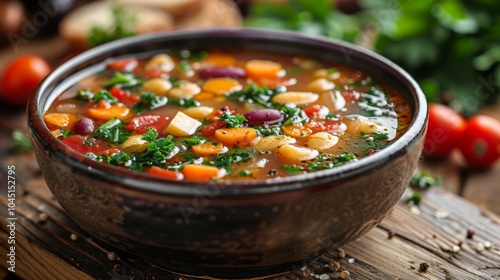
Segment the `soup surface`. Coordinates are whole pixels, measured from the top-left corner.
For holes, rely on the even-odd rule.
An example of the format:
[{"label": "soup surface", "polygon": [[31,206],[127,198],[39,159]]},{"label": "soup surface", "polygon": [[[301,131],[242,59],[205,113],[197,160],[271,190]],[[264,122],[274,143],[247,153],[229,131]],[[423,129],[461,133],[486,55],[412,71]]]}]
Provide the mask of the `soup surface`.
[{"label": "soup surface", "polygon": [[86,78],[59,96],[44,115],[44,119],[52,134],[73,149],[97,161],[170,179],[187,180],[233,180],[266,179],[300,174],[334,168],[370,155],[387,146],[403,133],[410,122],[409,109],[403,98],[389,85],[348,66],[284,54],[250,51],[239,52],[201,51],[183,51],[158,54],[148,59],[124,58],[109,61],[105,71]]}]

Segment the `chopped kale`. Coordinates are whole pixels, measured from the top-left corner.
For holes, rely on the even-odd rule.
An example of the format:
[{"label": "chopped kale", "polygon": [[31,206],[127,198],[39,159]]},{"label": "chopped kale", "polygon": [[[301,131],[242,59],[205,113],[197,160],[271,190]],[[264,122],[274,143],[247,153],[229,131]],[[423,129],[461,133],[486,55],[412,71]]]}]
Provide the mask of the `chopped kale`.
[{"label": "chopped kale", "polygon": [[129,88],[137,86],[142,84],[143,80],[139,78],[134,77],[134,75],[126,73],[115,72],[113,77],[107,81],[102,84],[104,88],[110,88],[114,86],[117,86],[121,88]]},{"label": "chopped kale", "polygon": [[12,137],[14,141],[14,150],[22,153],[30,151],[33,147],[33,145],[30,139],[25,133],[20,130],[14,130],[12,133]]},{"label": "chopped kale", "polygon": [[237,175],[237,176],[242,177],[253,177],[253,173],[248,170],[244,169],[244,170],[239,171]]},{"label": "chopped kale", "polygon": [[128,139],[131,133],[126,131],[122,121],[116,118],[113,118],[99,127],[92,135],[94,137],[100,139],[104,139],[113,144],[116,143],[122,143]]},{"label": "chopped kale", "polygon": [[197,107],[201,106],[201,103],[198,101],[192,98],[181,98],[179,99],[169,99],[168,101],[168,105],[169,105],[186,108]]},{"label": "chopped kale", "polygon": [[213,161],[213,165],[220,168],[224,167],[227,171],[231,169],[231,165],[235,163],[243,163],[248,161],[254,158],[253,152],[251,151],[239,148],[235,148],[232,152],[217,155]]},{"label": "chopped kale", "polygon": [[133,111],[137,113],[141,113],[147,110],[151,110],[167,105],[168,101],[168,98],[163,96],[156,96],[154,93],[150,92],[145,92],[140,95],[140,99],[139,103],[133,105],[132,110]]},{"label": "chopped kale", "polygon": [[254,84],[249,84],[245,89],[231,93],[227,96],[229,100],[238,103],[244,103],[255,104],[253,103],[259,104],[267,108],[273,108],[272,97],[278,93],[286,91],[286,87],[280,86],[273,89],[269,89],[268,87],[264,86],[260,87]]},{"label": "chopped kale", "polygon": [[181,142],[189,148],[190,148],[195,145],[202,144],[206,142],[206,139],[196,135],[193,135],[193,136],[186,138],[182,139]]},{"label": "chopped kale", "polygon": [[255,127],[255,128],[260,136],[262,137],[267,136],[272,136],[270,135],[276,136],[281,134],[281,126],[258,126],[260,127]]},{"label": "chopped kale", "polygon": [[422,171],[422,172],[414,174],[412,177],[410,182],[410,186],[415,189],[427,189],[431,187],[439,185],[439,180],[436,179],[432,177],[428,171]]},{"label": "chopped kale", "polygon": [[224,113],[219,119],[219,120],[224,121],[228,124],[229,127],[240,127],[246,120],[246,118],[242,115],[231,115],[224,112]]},{"label": "chopped kale", "polygon": [[176,147],[171,134],[165,138],[157,138],[158,136],[156,129],[150,128],[147,132],[143,134],[143,140],[149,141],[148,147],[146,151],[132,154],[131,159],[130,169],[136,171],[142,171],[144,166],[163,166],[166,161],[166,157],[172,153]]},{"label": "chopped kale", "polygon": [[187,72],[191,70],[191,65],[190,67],[189,61],[185,60],[181,60],[178,66],[179,70],[183,72]]},{"label": "chopped kale", "polygon": [[107,102],[112,105],[117,103],[117,99],[113,96],[112,96],[110,92],[106,90],[101,90],[95,94],[92,99],[93,100],[97,103],[102,100],[106,101]]},{"label": "chopped kale", "polygon": [[307,115],[301,108],[297,107],[294,108],[290,107],[284,106],[280,109],[285,115],[286,120],[283,124],[283,126],[291,125],[292,124],[304,122],[308,120],[308,116]]}]

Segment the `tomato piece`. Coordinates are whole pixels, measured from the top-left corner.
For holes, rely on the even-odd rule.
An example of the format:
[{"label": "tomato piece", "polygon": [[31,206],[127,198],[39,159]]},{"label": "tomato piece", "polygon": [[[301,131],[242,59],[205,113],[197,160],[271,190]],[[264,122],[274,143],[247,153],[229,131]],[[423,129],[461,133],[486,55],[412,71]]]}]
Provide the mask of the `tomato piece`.
[{"label": "tomato piece", "polygon": [[50,65],[41,57],[34,55],[22,55],[11,60],[4,69],[0,77],[0,95],[4,101],[15,106],[21,107],[26,105],[32,93],[36,87],[52,70]]},{"label": "tomato piece", "polygon": [[105,141],[99,139],[95,139],[91,137],[76,135],[72,135],[68,137],[60,140],[74,150],[84,155],[91,152],[97,155],[102,154],[106,149],[106,145]]},{"label": "tomato piece", "polygon": [[159,133],[163,132],[169,123],[169,118],[164,116],[156,115],[140,115],[142,116],[137,116],[133,118],[126,122],[125,127],[126,130],[141,134],[146,132],[150,128],[155,128]]},{"label": "tomato piece", "polygon": [[227,106],[224,107],[216,111],[210,116],[209,120],[214,121],[212,122],[218,121],[221,116],[225,114],[225,113],[229,115],[233,115],[235,112],[236,111],[232,109]]},{"label": "tomato piece", "polygon": [[184,178],[183,174],[179,172],[172,171],[162,168],[154,166],[152,166],[147,172],[148,174],[157,176],[168,179],[181,180]]},{"label": "tomato piece", "polygon": [[317,104],[315,104],[308,107],[303,110],[309,118],[315,119],[318,118],[325,118],[328,113],[329,113],[329,109],[325,106]]},{"label": "tomato piece", "polygon": [[360,99],[361,95],[359,92],[351,90],[347,90],[343,91],[340,91],[340,93],[344,98],[347,101],[356,101]]},{"label": "tomato piece", "polygon": [[466,126],[466,122],[462,116],[445,105],[435,103],[429,105],[429,114],[427,130],[424,147],[424,154],[433,157],[447,157],[457,145]]},{"label": "tomato piece", "polygon": [[487,168],[493,165],[500,156],[500,122],[497,120],[491,117],[483,115],[478,115],[469,119],[465,128],[460,138],[458,146],[461,152],[469,165],[479,168]]},{"label": "tomato piece", "polygon": [[266,86],[269,88],[274,88],[280,86],[291,86],[296,84],[297,83],[297,79],[293,78],[272,78],[266,77],[268,78],[262,78],[254,80],[257,85],[262,86]]},{"label": "tomato piece", "polygon": [[347,128],[347,126],[343,123],[339,121],[333,120],[323,120],[325,121],[315,122],[311,122],[304,125],[307,128],[313,133],[325,131],[328,132],[344,132]]},{"label": "tomato piece", "polygon": [[363,80],[366,76],[366,74],[360,71],[358,71],[354,72],[351,76],[351,78],[352,78],[354,82],[359,82]]},{"label": "tomato piece", "polygon": [[129,92],[123,89],[113,86],[110,90],[110,94],[121,102],[130,105],[130,104],[134,104],[140,101],[140,97],[137,95]]},{"label": "tomato piece", "polygon": [[132,57],[128,58],[126,58],[113,60],[111,61],[106,65],[107,69],[113,70],[121,72],[131,72],[137,67],[139,63],[137,59]]},{"label": "tomato piece", "polygon": [[107,149],[99,153],[102,155],[105,155],[109,157],[110,156],[112,155],[120,152],[120,150],[116,148],[109,148],[111,149]]},{"label": "tomato piece", "polygon": [[216,121],[206,126],[202,127],[201,132],[202,135],[206,137],[208,137],[214,135],[216,130],[218,129],[227,127],[227,123],[224,121]]}]

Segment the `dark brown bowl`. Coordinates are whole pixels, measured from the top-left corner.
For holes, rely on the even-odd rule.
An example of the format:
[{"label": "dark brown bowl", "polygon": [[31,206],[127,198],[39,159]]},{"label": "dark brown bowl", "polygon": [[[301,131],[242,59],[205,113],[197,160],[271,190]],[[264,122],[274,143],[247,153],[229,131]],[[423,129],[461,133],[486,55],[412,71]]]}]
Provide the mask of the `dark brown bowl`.
[{"label": "dark brown bowl", "polygon": [[[214,29],[216,30],[184,31],[136,37],[117,41],[88,51],[72,59],[55,69],[39,87],[29,104],[29,125],[37,159],[50,189],[59,202],[76,223],[93,236],[118,248],[144,256],[169,269],[195,275],[208,275],[222,277],[248,277],[289,270],[300,267],[329,248],[336,248],[359,238],[379,223],[400,198],[420,157],[427,115],[427,108],[424,96],[416,83],[405,71],[386,59],[374,53],[347,43],[303,36],[291,33],[241,29]],[[211,48],[253,49],[305,55],[321,60],[345,63],[386,80],[402,93],[411,109],[412,122],[407,132],[399,139],[383,150],[359,161],[333,169],[304,175],[256,181],[222,182],[167,181],[96,162],[74,151],[52,136],[42,118],[43,113],[58,95],[83,77],[104,69],[104,61],[111,57],[135,54],[145,55],[172,49]]]}]

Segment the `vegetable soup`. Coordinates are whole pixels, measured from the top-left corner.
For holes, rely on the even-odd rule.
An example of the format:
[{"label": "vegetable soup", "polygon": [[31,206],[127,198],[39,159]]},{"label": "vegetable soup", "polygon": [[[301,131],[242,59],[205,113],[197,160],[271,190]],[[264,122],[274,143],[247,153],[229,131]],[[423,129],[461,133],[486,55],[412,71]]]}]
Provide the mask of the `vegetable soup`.
[{"label": "vegetable soup", "polygon": [[105,70],[82,80],[57,98],[45,114],[44,119],[52,134],[73,149],[97,161],[170,179],[183,180],[236,180],[265,179],[295,175],[333,168],[367,157],[386,147],[404,132],[410,121],[408,105],[399,93],[388,84],[349,66],[285,54],[253,51],[234,52],[182,50],[154,55],[148,59],[122,58],[109,61]]}]

